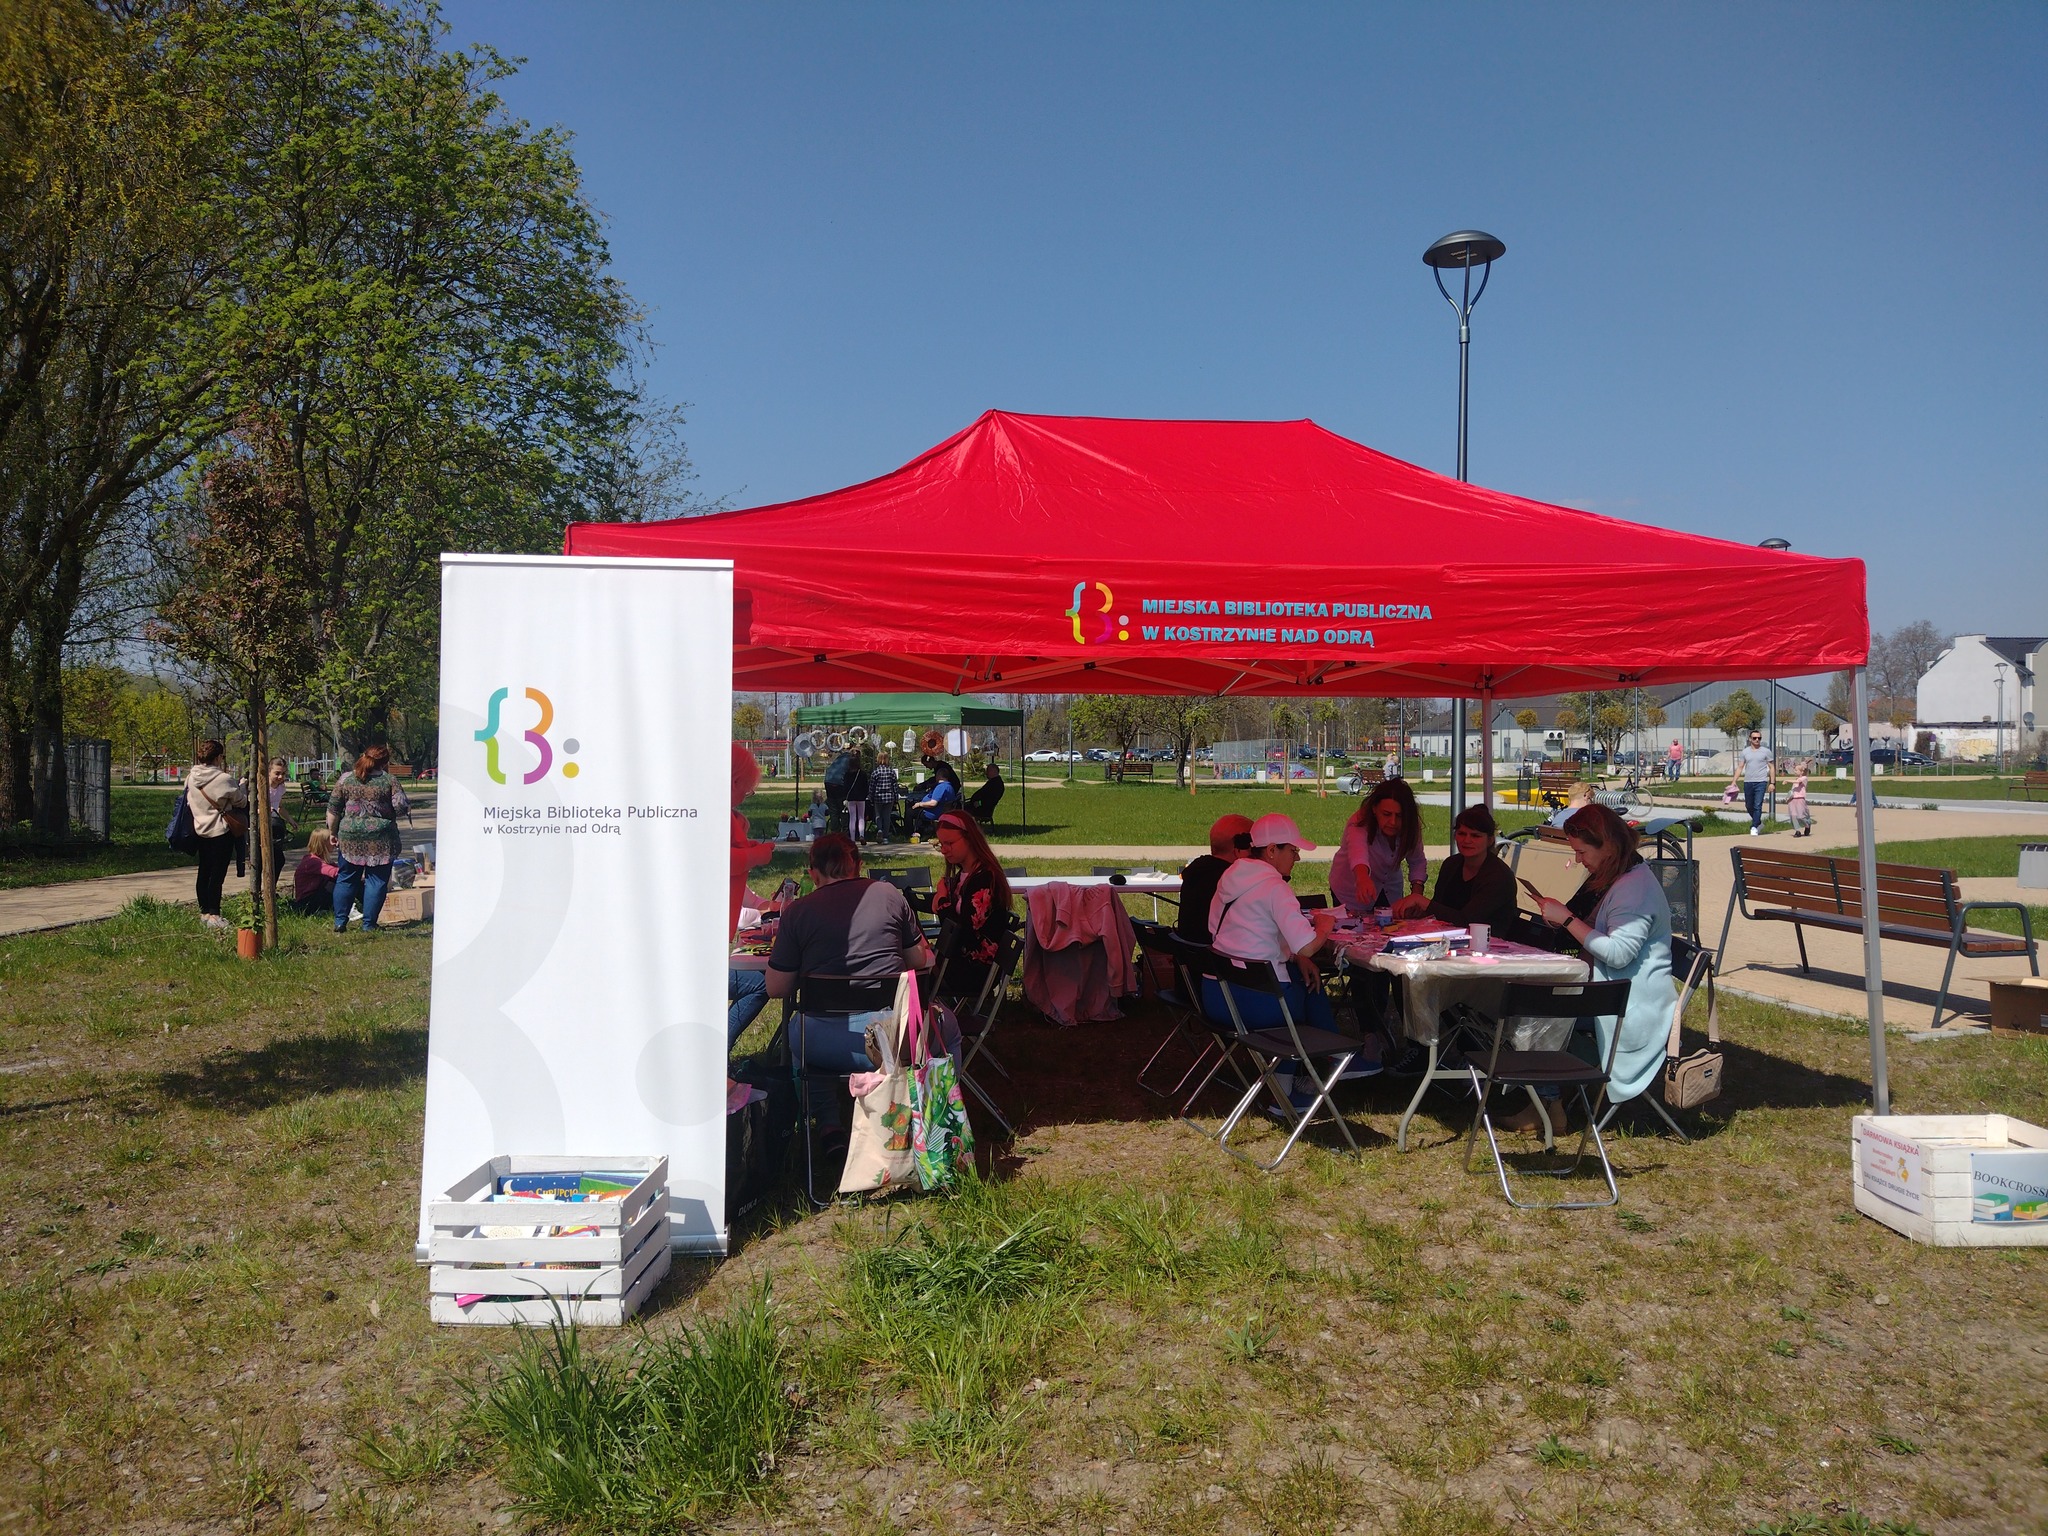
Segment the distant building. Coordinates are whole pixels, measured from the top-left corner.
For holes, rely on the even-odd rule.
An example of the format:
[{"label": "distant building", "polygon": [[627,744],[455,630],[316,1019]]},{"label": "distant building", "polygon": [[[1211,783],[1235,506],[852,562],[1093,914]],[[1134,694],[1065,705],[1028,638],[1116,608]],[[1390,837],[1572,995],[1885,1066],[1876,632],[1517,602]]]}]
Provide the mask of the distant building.
[{"label": "distant building", "polygon": [[[2001,707],[2005,751],[2012,753],[2033,747],[2039,725],[2036,712],[2036,678],[2048,654],[2048,636],[1993,636],[1958,635],[1918,681],[1915,730],[1931,733],[1945,757],[1987,758],[1996,754]],[[2004,669],[2002,703],[1999,682],[2001,665]]]}]

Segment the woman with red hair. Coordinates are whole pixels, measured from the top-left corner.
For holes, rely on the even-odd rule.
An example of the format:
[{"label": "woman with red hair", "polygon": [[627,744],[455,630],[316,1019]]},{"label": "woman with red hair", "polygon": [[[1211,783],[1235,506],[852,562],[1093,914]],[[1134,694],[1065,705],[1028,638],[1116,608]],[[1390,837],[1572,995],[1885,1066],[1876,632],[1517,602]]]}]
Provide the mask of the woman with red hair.
[{"label": "woman with red hair", "polygon": [[979,992],[1009,930],[1012,899],[1007,880],[979,824],[965,812],[946,811],[937,818],[933,837],[947,868],[933,895],[932,909],[942,926],[939,952],[947,961],[940,991],[944,996],[972,998]]}]

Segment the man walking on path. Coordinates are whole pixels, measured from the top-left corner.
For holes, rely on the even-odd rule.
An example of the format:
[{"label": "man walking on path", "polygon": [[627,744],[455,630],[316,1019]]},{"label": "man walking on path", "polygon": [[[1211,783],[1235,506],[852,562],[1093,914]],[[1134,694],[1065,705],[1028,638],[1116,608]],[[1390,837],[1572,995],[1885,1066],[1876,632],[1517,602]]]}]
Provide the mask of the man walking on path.
[{"label": "man walking on path", "polygon": [[1776,770],[1774,753],[1763,745],[1762,731],[1752,731],[1749,736],[1749,744],[1738,753],[1739,767],[1746,807],[1751,821],[1751,836],[1761,836],[1767,792],[1774,786]]}]

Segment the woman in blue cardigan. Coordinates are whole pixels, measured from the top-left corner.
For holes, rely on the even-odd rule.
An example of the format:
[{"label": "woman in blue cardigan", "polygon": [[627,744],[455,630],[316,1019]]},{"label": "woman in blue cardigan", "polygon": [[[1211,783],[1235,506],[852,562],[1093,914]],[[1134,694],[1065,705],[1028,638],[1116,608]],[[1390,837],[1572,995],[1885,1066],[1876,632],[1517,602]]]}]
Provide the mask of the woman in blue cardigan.
[{"label": "woman in blue cardigan", "polygon": [[[1543,900],[1543,921],[1567,930],[1592,964],[1595,981],[1627,980],[1631,983],[1627,1012],[1619,1018],[1620,1039],[1606,1096],[1614,1103],[1626,1102],[1652,1087],[1666,1058],[1675,994],[1672,975],[1672,920],[1663,889],[1637,852],[1635,833],[1615,811],[1595,804],[1573,813],[1563,830],[1587,876],[1587,889],[1599,897],[1590,920],[1578,918],[1561,901]],[[1595,1019],[1602,1061],[1613,1041],[1617,1020],[1611,1016]]]}]

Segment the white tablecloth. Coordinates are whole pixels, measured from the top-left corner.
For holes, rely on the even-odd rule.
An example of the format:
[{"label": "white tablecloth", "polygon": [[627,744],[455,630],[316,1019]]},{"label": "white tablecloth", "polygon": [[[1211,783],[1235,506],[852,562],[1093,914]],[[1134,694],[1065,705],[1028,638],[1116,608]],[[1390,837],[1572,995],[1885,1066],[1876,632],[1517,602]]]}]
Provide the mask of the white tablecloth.
[{"label": "white tablecloth", "polygon": [[[1495,939],[1487,955],[1456,954],[1439,959],[1423,959],[1384,953],[1385,936],[1370,931],[1361,938],[1340,941],[1340,949],[1352,967],[1368,967],[1386,972],[1402,981],[1404,1033],[1422,1044],[1435,1044],[1441,1011],[1456,1003],[1464,1003],[1497,1018],[1507,985],[1512,981],[1581,982],[1590,979],[1590,968],[1582,958]],[[1570,1020],[1544,1022],[1511,1030],[1508,1044],[1515,1049],[1562,1049],[1570,1034]]]}]

